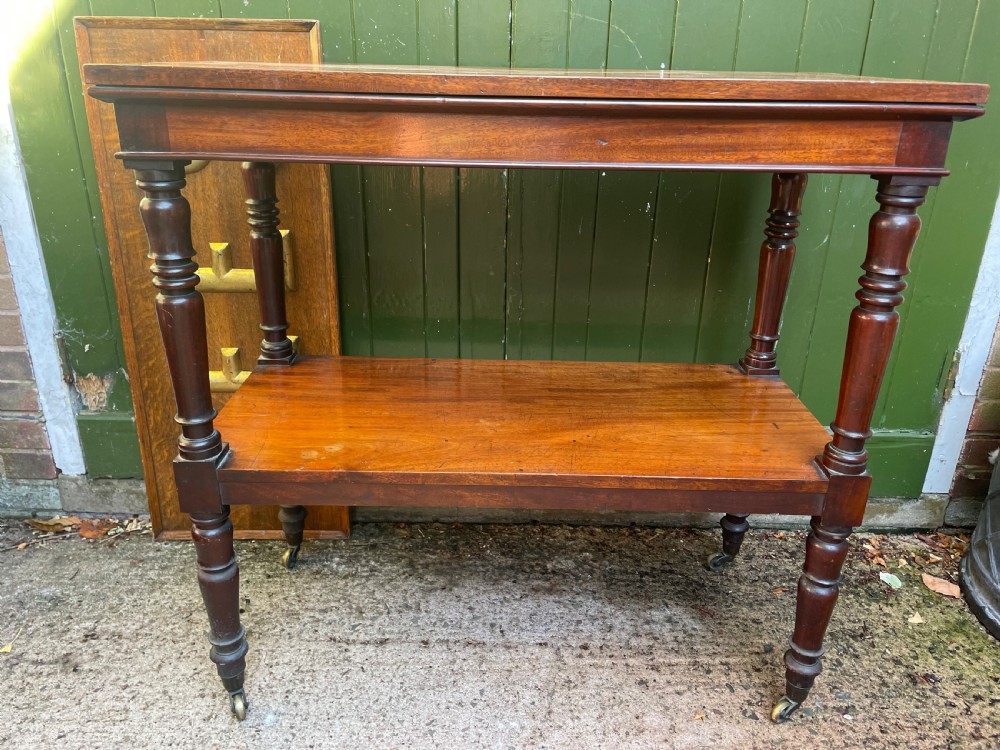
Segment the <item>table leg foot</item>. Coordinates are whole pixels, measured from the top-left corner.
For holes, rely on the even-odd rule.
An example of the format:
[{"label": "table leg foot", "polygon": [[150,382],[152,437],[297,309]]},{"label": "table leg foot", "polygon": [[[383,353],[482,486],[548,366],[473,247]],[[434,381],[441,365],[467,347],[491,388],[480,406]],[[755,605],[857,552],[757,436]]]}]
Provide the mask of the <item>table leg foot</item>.
[{"label": "table leg foot", "polygon": [[250,702],[247,699],[246,691],[241,687],[237,690],[229,692],[229,710],[233,712],[233,716],[239,721],[243,721],[247,716],[247,710],[250,706]]},{"label": "table leg foot", "polygon": [[706,561],[706,567],[713,572],[719,572],[735,559],[739,552],[745,535],[749,528],[747,520],[748,514],[727,514],[719,521],[722,529],[723,551],[711,554]]},{"label": "table leg foot", "polygon": [[775,704],[772,710],[771,717],[772,722],[779,724],[783,723],[789,719],[792,713],[798,709],[801,704],[793,700],[784,694]]},{"label": "table leg foot", "polygon": [[296,565],[304,534],[304,526],[307,513],[303,506],[281,506],[278,515],[288,547],[282,555],[282,565],[289,570],[293,569]]}]

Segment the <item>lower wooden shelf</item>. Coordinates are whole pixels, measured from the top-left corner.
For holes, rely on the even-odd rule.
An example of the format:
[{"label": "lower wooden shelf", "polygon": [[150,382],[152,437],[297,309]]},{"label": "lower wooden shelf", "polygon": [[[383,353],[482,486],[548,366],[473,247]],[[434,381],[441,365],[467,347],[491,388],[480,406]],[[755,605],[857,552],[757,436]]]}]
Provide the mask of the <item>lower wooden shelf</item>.
[{"label": "lower wooden shelf", "polygon": [[290,367],[260,367],[227,403],[215,423],[233,452],[219,473],[224,498],[229,503],[464,506],[655,511],[699,510],[814,514],[820,510],[828,481],[814,460],[829,438],[826,431],[779,378],[746,376],[733,366],[617,363],[313,357],[301,359]]}]

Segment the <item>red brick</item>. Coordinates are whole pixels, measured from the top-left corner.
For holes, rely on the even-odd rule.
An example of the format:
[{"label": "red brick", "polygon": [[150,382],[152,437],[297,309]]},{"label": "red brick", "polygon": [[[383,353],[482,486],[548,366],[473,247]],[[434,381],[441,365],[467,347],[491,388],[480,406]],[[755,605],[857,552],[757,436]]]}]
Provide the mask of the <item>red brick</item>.
[{"label": "red brick", "polygon": [[22,347],[26,345],[20,321],[20,316],[16,313],[4,313],[0,312],[0,346]]},{"label": "red brick", "polygon": [[44,426],[40,421],[25,417],[26,418],[0,418],[0,448],[7,449],[23,449],[46,450],[50,448]]},{"label": "red brick", "polygon": [[988,493],[990,478],[988,474],[984,475],[976,474],[972,476],[964,476],[960,467],[954,479],[950,494],[951,498],[978,497],[985,497]]},{"label": "red brick", "polygon": [[988,399],[990,400],[978,401],[975,403],[969,426],[969,432],[982,433],[1000,434],[1000,399]]},{"label": "red brick", "polygon": [[6,248],[3,239],[2,234],[0,234],[0,273],[6,274],[10,273],[9,265]]},{"label": "red brick", "polygon": [[958,462],[960,467],[991,467],[988,458],[989,453],[1000,447],[1000,437],[974,437],[965,439]]},{"label": "red brick", "polygon": [[28,351],[23,349],[12,349],[0,350],[0,380],[34,381],[34,376]]},{"label": "red brick", "polygon": [[1,451],[0,456],[3,463],[3,475],[12,479],[54,479],[57,473],[51,453],[47,451]]},{"label": "red brick", "polygon": [[14,289],[12,278],[8,275],[0,275],[0,311],[18,311],[18,304]]},{"label": "red brick", "polygon": [[33,382],[27,381],[0,381],[0,411],[31,412],[36,412],[40,410],[37,390]]}]

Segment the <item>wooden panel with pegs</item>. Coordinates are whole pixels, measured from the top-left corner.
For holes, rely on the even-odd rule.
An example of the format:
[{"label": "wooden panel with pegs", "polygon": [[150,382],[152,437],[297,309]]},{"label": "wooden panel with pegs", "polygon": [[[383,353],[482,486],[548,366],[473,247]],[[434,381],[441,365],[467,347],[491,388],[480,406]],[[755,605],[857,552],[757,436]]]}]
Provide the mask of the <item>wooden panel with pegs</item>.
[{"label": "wooden panel with pegs", "polygon": [[[244,370],[242,364],[241,351],[239,347],[221,347],[220,351],[222,358],[222,370],[209,370],[210,389],[213,394],[227,393],[235,393],[251,374],[253,370]],[[292,342],[293,349],[297,354],[299,349],[299,336],[291,335],[287,338]]]},{"label": "wooden panel with pegs", "polygon": [[[228,242],[209,242],[211,257],[211,266],[199,268],[197,272],[201,280],[198,289],[203,293],[229,292],[233,293],[256,292],[256,282],[253,268],[233,268],[232,250]],[[281,229],[285,286],[288,291],[295,291],[295,276],[292,243],[292,234],[290,229]]]},{"label": "wooden panel with pegs", "polygon": [[[155,533],[159,539],[190,539],[190,520],[179,508],[172,467],[177,451],[174,398],[153,307],[150,303],[147,241],[136,205],[135,175],[123,169],[115,156],[121,147],[112,106],[86,96],[85,101],[95,157],[138,430],[146,486]],[[226,356],[226,349],[257,353],[261,339],[245,202],[247,198],[237,161],[195,160],[184,169],[187,183],[184,193],[193,208],[192,238],[200,265],[206,266],[197,289],[205,294],[209,369],[221,377],[226,372],[239,383],[242,366]],[[319,30],[314,21],[198,18],[78,18],[75,23],[80,63],[139,63],[151,61],[243,60],[315,63],[321,60]],[[340,350],[334,242],[328,169],[322,166],[281,164],[277,169],[281,224],[294,232],[283,232],[288,318],[305,342],[303,354],[338,355]],[[282,538],[276,508],[237,507],[231,513],[237,537]],[[347,510],[341,506],[311,511],[307,536],[344,537],[349,529]],[[219,410],[236,388],[227,382],[223,390],[212,389],[213,405]],[[296,264],[311,273],[294,275],[292,240]],[[246,366],[253,367],[256,359],[247,354]]]}]

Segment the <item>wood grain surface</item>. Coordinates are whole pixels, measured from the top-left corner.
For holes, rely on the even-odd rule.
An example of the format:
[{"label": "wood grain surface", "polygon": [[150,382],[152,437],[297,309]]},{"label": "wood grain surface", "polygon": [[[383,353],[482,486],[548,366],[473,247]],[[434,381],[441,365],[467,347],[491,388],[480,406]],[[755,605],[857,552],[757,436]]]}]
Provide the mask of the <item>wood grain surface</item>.
[{"label": "wood grain surface", "polygon": [[193,88],[289,91],[354,92],[475,96],[499,96],[723,100],[839,101],[982,104],[988,99],[989,85],[812,73],[764,73],[651,70],[620,71],[580,70],[543,70],[494,68],[378,65],[362,66],[260,64],[239,68],[224,64],[193,63],[185,65],[87,66],[84,79],[93,85],[170,86]]},{"label": "wood grain surface", "polygon": [[220,473],[220,481],[328,481],[452,485],[500,485],[729,491],[824,492],[827,482],[813,461],[829,438],[825,430],[778,378],[747,378],[735,366],[654,364],[312,357],[289,367],[256,372],[222,409],[216,424],[234,453]]}]

